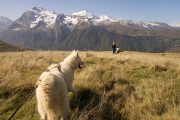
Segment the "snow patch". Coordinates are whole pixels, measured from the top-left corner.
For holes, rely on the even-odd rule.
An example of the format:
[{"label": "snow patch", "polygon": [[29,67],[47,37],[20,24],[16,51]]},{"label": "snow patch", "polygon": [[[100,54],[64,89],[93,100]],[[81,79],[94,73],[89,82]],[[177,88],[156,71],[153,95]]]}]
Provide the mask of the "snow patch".
[{"label": "snow patch", "polygon": [[70,16],[66,16],[64,19],[63,23],[66,24],[71,24],[75,25],[79,22],[78,19],[78,18]]},{"label": "snow patch", "polygon": [[109,16],[105,15],[101,15],[97,21],[100,22],[118,22],[120,20],[111,18]]},{"label": "snow patch", "polygon": [[171,27],[175,27],[180,28],[180,22],[174,22],[169,24]]},{"label": "snow patch", "polygon": [[30,28],[34,28],[40,21],[44,21],[42,22],[46,23],[47,27],[50,27],[54,25],[57,17],[57,13],[53,12],[54,11],[49,11],[43,8],[39,7],[36,7],[32,9],[32,13],[33,11],[35,13],[34,18],[35,16],[35,20],[33,21],[31,21],[30,26]]},{"label": "snow patch", "polygon": [[12,30],[18,31],[22,29],[20,28],[16,28]]}]

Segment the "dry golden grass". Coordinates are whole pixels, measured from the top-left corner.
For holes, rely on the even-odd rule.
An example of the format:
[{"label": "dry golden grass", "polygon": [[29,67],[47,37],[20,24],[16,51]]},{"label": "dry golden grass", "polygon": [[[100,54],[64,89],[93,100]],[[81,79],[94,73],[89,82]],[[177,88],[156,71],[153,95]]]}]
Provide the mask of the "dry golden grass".
[{"label": "dry golden grass", "polygon": [[[81,70],[76,71],[74,84],[78,90],[78,99],[75,99],[70,93],[69,95],[71,106],[71,112],[68,119],[75,120],[152,120],[178,120],[180,116],[180,54],[170,53],[150,53],[128,52],[124,52],[114,55],[110,52],[80,52],[80,55],[85,63],[85,67]],[[0,53],[0,120],[5,120],[10,115],[29,92],[30,92],[39,76],[51,63],[56,63],[63,60],[70,52],[44,51],[27,51],[25,52],[12,52]],[[35,96],[32,96],[21,109],[17,113],[14,118],[20,120],[38,120],[39,116],[36,109],[36,101]]]}]

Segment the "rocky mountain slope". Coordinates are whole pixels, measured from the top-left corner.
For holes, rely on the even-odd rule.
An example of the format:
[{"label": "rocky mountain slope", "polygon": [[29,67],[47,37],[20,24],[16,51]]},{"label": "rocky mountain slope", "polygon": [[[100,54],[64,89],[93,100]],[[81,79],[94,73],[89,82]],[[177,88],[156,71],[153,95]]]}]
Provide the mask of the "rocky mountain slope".
[{"label": "rocky mountain slope", "polygon": [[20,51],[24,49],[19,48],[4,42],[0,40],[0,52],[11,51]]}]

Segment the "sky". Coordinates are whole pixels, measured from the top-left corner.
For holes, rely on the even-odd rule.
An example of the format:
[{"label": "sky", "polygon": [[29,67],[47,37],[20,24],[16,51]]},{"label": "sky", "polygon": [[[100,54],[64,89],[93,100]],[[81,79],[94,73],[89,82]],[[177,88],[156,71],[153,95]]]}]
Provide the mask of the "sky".
[{"label": "sky", "polygon": [[14,20],[21,16],[23,12],[32,8],[33,7],[37,6],[41,6],[49,10],[52,10],[57,12],[58,13],[70,14],[76,12],[83,10],[87,10],[91,13],[98,16],[103,15],[107,15],[113,18],[117,18],[121,19],[139,21],[154,21],[170,23],[173,22],[180,22],[180,0],[0,0],[0,16],[4,16]]}]

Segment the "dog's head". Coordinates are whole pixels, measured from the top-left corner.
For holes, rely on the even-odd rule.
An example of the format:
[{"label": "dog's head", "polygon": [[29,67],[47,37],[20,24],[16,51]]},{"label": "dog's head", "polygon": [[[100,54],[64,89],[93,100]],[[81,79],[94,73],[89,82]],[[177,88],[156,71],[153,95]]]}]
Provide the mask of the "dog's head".
[{"label": "dog's head", "polygon": [[78,50],[74,50],[71,54],[70,56],[72,57],[71,60],[72,60],[71,63],[75,69],[78,68],[82,69],[82,67],[84,64],[79,56],[79,54]]}]

